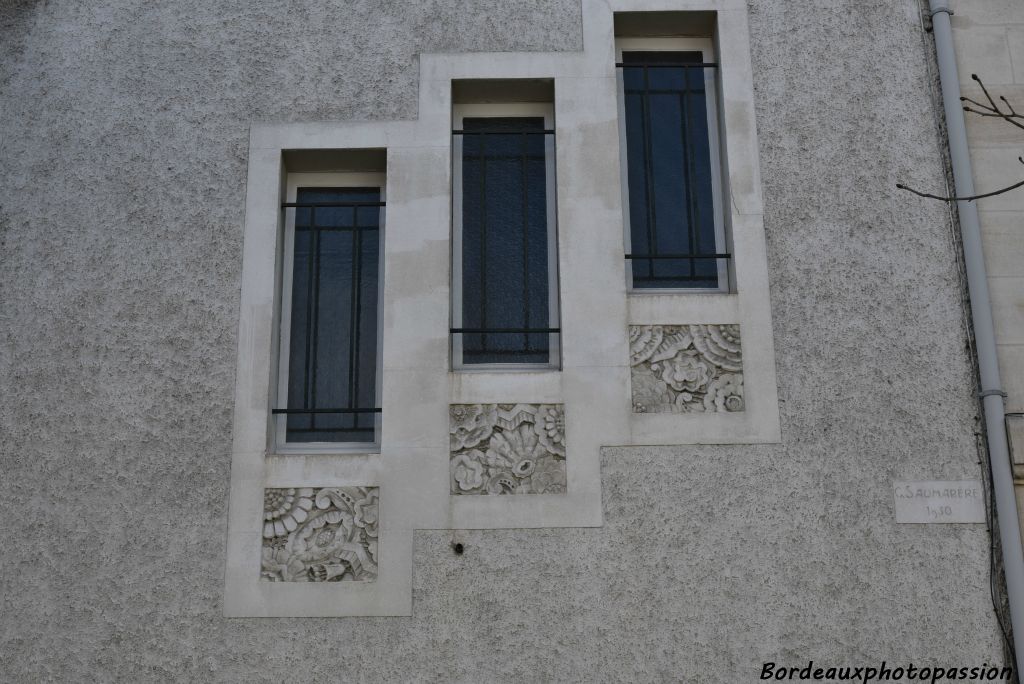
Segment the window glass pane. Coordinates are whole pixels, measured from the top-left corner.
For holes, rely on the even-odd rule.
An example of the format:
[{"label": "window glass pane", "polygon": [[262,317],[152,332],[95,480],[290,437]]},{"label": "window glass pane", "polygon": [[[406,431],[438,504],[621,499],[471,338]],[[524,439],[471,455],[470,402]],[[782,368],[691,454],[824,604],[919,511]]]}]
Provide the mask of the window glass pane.
[{"label": "window glass pane", "polygon": [[[462,188],[462,329],[544,329],[552,327],[549,305],[550,283],[544,119],[540,117],[465,118],[463,119]],[[463,364],[519,363],[542,364],[550,362],[549,334],[520,332],[461,333]]]},{"label": "window glass pane", "polygon": [[[704,69],[673,65],[698,64],[704,60],[700,51],[644,51],[623,53],[623,74],[631,252],[635,255],[712,255],[717,253],[712,187],[712,173]],[[633,258],[632,263],[634,288],[718,288],[718,261],[713,258],[673,258],[651,259]]]},{"label": "window glass pane", "polygon": [[[363,409],[376,407],[377,315],[380,207],[374,206],[342,206],[296,207],[290,334],[288,398],[288,409]],[[287,414],[287,442],[374,442],[376,413],[333,413]],[[329,203],[380,202],[380,191],[375,188],[304,188],[297,191],[296,203]]]}]

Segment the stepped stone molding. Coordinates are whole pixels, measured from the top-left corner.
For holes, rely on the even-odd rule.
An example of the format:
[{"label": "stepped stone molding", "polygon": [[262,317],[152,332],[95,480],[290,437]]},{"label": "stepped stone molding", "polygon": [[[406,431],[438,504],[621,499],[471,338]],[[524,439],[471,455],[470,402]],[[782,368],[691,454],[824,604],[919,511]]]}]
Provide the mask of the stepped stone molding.
[{"label": "stepped stone molding", "polygon": [[457,404],[450,406],[450,491],[451,495],[560,494],[566,491],[564,408],[561,404]]},{"label": "stepped stone molding", "polygon": [[261,578],[268,581],[307,582],[373,581],[377,579],[378,526],[379,487],[332,487],[328,488],[273,488],[264,490],[264,518]]},{"label": "stepped stone molding", "polygon": [[739,412],[744,410],[742,355],[739,324],[713,324],[709,325],[638,325],[629,327],[632,404],[634,413]]},{"label": "stepped stone molding", "polygon": [[[639,0],[582,3],[582,51],[420,54],[416,120],[331,121],[251,124],[249,140],[234,402],[224,610],[228,617],[410,616],[413,608],[413,541],[416,530],[601,527],[601,450],[604,446],[775,443],[781,440],[777,395],[748,22],[746,0],[688,0],[682,4]],[[468,79],[545,79],[558,78],[557,109],[560,138],[557,158],[559,269],[564,313],[561,324],[566,352],[560,372],[450,372],[452,81]],[[314,167],[320,150],[386,149],[388,236],[382,250],[384,280],[380,303],[382,389],[379,403],[386,417],[378,453],[330,447],[280,451],[270,438],[276,421],[273,351],[280,332],[278,317],[282,187],[286,180],[285,154],[297,152],[296,170]],[[721,94],[723,182],[730,188],[725,219],[733,229],[732,251],[745,257],[737,265],[735,294],[693,297],[626,292],[619,150],[618,81],[613,59],[616,13],[667,10],[715,12]],[[631,413],[629,324],[738,322],[744,334],[743,413]],[[282,512],[266,545],[283,547],[268,554],[272,581],[261,580],[255,548],[265,526],[263,497],[267,488],[307,487],[312,515],[320,487],[380,487],[380,559],[363,547],[368,559],[383,562],[375,581],[309,582],[309,561],[289,558],[305,519],[290,530]],[[443,411],[454,406],[492,404],[496,415],[513,410],[498,401],[530,401],[527,422],[455,433],[478,443],[449,449]],[[537,412],[543,402],[571,421],[572,473],[558,447],[538,449]],[[506,463],[507,474],[489,471],[488,453],[502,455],[502,439],[538,456],[533,463]],[[484,496],[490,486],[509,493],[514,482],[518,492],[562,491],[540,496]],[[481,463],[488,478],[475,483]]]}]

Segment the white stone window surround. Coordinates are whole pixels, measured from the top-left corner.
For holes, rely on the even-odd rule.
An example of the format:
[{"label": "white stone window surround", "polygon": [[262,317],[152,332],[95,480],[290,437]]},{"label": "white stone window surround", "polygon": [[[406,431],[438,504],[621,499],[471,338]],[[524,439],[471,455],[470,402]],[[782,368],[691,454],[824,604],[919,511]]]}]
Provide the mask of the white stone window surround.
[{"label": "white stone window surround", "polygon": [[[601,526],[600,450],[602,446],[774,442],[780,439],[746,7],[745,0],[613,0],[583,4],[583,53],[422,54],[420,61],[419,117],[414,121],[256,124],[251,129],[244,238],[224,612],[227,617],[409,615],[412,609],[412,539],[414,530]],[[379,454],[270,454],[277,262],[284,177],[283,150],[387,148],[388,234],[385,238],[381,399],[385,419]],[[451,83],[453,79],[555,79],[562,368],[560,372],[450,372],[448,368],[451,291]],[[723,158],[737,282],[737,294],[627,294],[624,259],[613,11],[704,11],[717,13]],[[376,582],[278,583],[259,581],[264,487],[380,487],[379,575]],[[455,403],[562,403],[566,408],[567,494],[511,497],[453,497],[449,495],[448,406]],[[629,324],[738,323],[743,331],[746,411],[711,415],[633,415],[630,398],[628,339]]]},{"label": "white stone window surround", "polygon": [[[281,265],[281,281],[278,367],[277,380],[277,407],[286,407],[288,403],[291,303],[292,299],[295,210],[285,210]],[[386,174],[371,172],[333,172],[310,173],[296,172],[286,174],[286,202],[295,203],[298,188],[325,187],[374,187],[379,189],[381,202],[386,202]],[[278,415],[273,419],[274,453],[368,453],[379,452],[382,415],[377,413],[375,423],[376,440],[371,443],[329,442],[286,442],[286,415]],[[383,291],[383,272],[381,263],[378,272],[378,308],[376,393],[378,406],[381,399],[381,333],[382,323],[380,313]],[[384,245],[386,208],[381,206],[378,232],[380,245]]]},{"label": "white stone window surround", "polygon": [[[453,328],[462,327],[462,157],[463,135],[453,135],[452,172],[452,302],[451,315]],[[557,197],[554,136],[546,135],[544,139],[545,148],[549,287],[549,327],[559,327],[560,314],[557,251]],[[452,128],[462,130],[464,118],[501,117],[543,117],[545,129],[554,129],[554,105],[550,103],[509,103],[456,104],[452,108]],[[453,370],[465,372],[498,371],[520,372],[534,370],[557,370],[560,366],[560,334],[549,334],[549,364],[467,364],[462,361],[462,335],[456,334],[451,335],[451,361]]]},{"label": "white stone window surround", "polygon": [[[716,253],[725,253],[728,248],[726,221],[722,201],[722,173],[719,107],[718,102],[717,74],[712,73],[705,85],[710,156],[712,197],[715,225]],[[717,60],[714,42],[711,37],[674,36],[670,37],[617,37],[616,42],[616,63],[623,62],[623,52],[641,51],[646,52],[673,51],[702,52],[704,63],[713,63]],[[620,168],[622,179],[622,198],[625,251],[631,253],[631,238],[627,168],[625,99],[622,70],[617,71],[619,87]],[[731,290],[730,271],[727,263],[717,260],[719,288],[685,288],[687,293],[727,293]],[[678,293],[681,288],[632,288],[632,262],[627,260],[626,266],[627,286],[632,294]]]}]

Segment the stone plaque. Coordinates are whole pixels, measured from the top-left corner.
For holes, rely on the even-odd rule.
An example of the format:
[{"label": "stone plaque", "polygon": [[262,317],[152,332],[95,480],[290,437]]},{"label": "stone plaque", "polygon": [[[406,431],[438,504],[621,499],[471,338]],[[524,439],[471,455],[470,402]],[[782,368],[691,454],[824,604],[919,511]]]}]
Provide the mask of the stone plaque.
[{"label": "stone plaque", "polygon": [[961,480],[959,481],[895,481],[893,485],[897,523],[985,523],[985,504],[983,487],[980,480]]}]

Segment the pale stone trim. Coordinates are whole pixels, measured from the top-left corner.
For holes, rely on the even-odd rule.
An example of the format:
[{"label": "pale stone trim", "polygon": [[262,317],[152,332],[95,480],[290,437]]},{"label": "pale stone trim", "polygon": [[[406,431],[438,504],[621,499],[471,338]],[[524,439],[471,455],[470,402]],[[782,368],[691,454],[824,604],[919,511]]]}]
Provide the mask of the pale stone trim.
[{"label": "pale stone trim", "polygon": [[[333,616],[410,615],[412,608],[412,538],[414,529],[523,528],[602,525],[600,449],[609,445],[773,442],[780,436],[746,4],[740,0],[615,0],[583,3],[584,52],[421,55],[419,113],[417,121],[255,124],[251,131],[243,256],[224,614],[231,616]],[[380,454],[314,454],[268,457],[272,379],[276,370],[277,292],[284,149],[342,149],[387,148],[387,236],[385,241],[382,349],[382,428]],[[451,82],[453,78],[554,78],[562,345],[561,372],[449,373],[451,182]],[[624,259],[613,11],[716,10],[726,218],[733,242],[737,294],[627,295]],[[376,581],[315,583],[260,582],[264,488],[379,487],[379,567]],[[560,404],[565,407],[566,493],[525,496],[450,496],[448,405],[474,403]],[[666,323],[738,324],[743,333],[744,411],[701,414],[632,414],[628,326]]]}]

